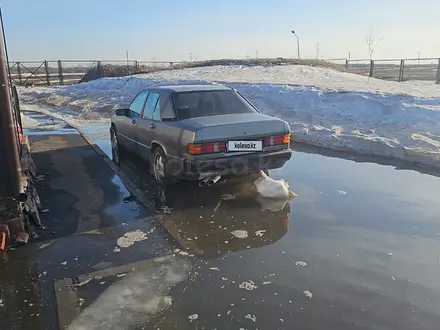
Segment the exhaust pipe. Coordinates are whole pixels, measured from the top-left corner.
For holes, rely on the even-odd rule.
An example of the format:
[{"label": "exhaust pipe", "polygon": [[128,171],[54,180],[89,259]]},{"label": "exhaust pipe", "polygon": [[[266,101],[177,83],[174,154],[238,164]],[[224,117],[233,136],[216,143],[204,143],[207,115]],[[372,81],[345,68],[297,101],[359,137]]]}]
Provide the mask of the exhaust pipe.
[{"label": "exhaust pipe", "polygon": [[210,186],[214,185],[217,181],[218,182],[221,177],[221,175],[210,175],[206,177],[199,182],[199,187],[203,187]]},{"label": "exhaust pipe", "polygon": [[221,175],[217,175],[213,177],[212,177],[206,182],[208,186],[212,186],[213,185],[217,182],[218,182],[221,177]]},{"label": "exhaust pipe", "polygon": [[199,182],[199,187],[204,187],[208,186],[207,182],[209,181],[212,176],[207,176]]}]

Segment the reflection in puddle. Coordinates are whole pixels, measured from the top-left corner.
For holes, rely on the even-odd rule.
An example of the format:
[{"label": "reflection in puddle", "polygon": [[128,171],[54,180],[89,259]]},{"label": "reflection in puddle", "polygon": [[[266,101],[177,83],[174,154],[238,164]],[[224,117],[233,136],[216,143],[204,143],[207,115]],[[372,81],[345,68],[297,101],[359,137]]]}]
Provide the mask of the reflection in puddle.
[{"label": "reflection in puddle", "polygon": [[256,248],[275,243],[287,233],[289,221],[290,205],[287,199],[267,199],[259,197],[253,184],[254,177],[250,176],[245,178],[235,178],[211,187],[199,188],[196,183],[188,182],[183,182],[166,189],[158,188],[158,197],[156,201],[162,209],[166,207],[172,212],[164,212],[159,217],[161,223],[183,248],[191,250],[193,254],[213,257],[234,251]]},{"label": "reflection in puddle", "polygon": [[26,135],[39,135],[62,134],[78,134],[78,132],[70,126],[63,121],[44,115],[35,112],[27,111],[22,111],[21,115],[23,128]]}]

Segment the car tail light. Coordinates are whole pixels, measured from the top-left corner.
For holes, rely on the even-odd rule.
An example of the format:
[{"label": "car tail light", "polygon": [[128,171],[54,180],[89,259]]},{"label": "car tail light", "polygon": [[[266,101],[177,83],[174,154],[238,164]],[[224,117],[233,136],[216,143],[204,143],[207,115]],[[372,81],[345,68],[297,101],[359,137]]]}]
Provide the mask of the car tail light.
[{"label": "car tail light", "polygon": [[280,135],[265,137],[263,141],[265,147],[266,146],[272,146],[284,144],[289,144],[290,142],[290,134],[283,134],[285,135]]},{"label": "car tail light", "polygon": [[192,143],[188,144],[187,149],[187,153],[192,155],[196,155],[213,153],[217,153],[226,152],[226,147],[225,143],[213,142],[215,143],[210,143],[194,144]]}]

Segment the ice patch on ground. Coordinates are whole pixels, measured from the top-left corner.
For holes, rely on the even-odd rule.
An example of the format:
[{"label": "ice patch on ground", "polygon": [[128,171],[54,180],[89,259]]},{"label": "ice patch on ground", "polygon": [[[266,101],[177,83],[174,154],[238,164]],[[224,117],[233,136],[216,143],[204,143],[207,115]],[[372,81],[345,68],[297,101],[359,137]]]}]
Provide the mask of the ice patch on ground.
[{"label": "ice patch on ground", "polygon": [[147,239],[147,234],[144,232],[140,230],[135,230],[137,231],[129,232],[125,233],[123,236],[118,238],[117,241],[117,245],[121,248],[126,248],[131,246],[136,242],[142,241]]},{"label": "ice patch on ground", "polygon": [[267,230],[258,230],[255,232],[255,236],[260,237],[262,237],[266,231]]},{"label": "ice patch on ground", "polygon": [[152,263],[150,268],[137,270],[123,277],[113,284],[106,290],[67,327],[67,330],[86,330],[109,329],[120,330],[131,329],[142,322],[146,322],[159,312],[170,307],[172,303],[172,297],[168,296],[170,287],[184,280],[188,275],[190,267],[184,260],[173,260],[165,263]]},{"label": "ice patch on ground", "polygon": [[38,121],[23,114],[21,114],[22,127],[25,129],[33,129],[37,127],[39,123]]},{"label": "ice patch on ground", "polygon": [[256,317],[255,315],[247,314],[245,317],[245,319],[248,319],[254,322],[256,322]]},{"label": "ice patch on ground", "polygon": [[254,290],[258,288],[253,281],[249,280],[250,281],[245,281],[239,284],[238,286],[240,289],[244,289],[250,291]]},{"label": "ice patch on ground", "polygon": [[294,134],[293,140],[337,150],[356,152],[369,155],[389,156],[434,167],[440,169],[440,85],[436,85],[432,82],[410,81],[401,83],[370,78],[369,84],[364,76],[334,71],[330,69],[299,66],[252,67],[240,66],[216,66],[208,67],[166,71],[143,75],[115,78],[105,78],[86,83],[67,86],[24,88],[19,88],[20,99],[24,108],[29,104],[38,102],[55,106],[54,112],[80,121],[91,120],[108,119],[117,107],[125,107],[139,90],[157,84],[200,83],[225,83],[239,90],[264,113],[276,116],[288,121]]},{"label": "ice patch on ground", "polygon": [[235,230],[231,232],[232,235],[237,238],[242,239],[247,238],[248,236],[248,232],[245,230]]},{"label": "ice patch on ground", "polygon": [[282,179],[276,180],[270,177],[263,172],[261,174],[254,182],[256,188],[261,197],[266,198],[280,199],[287,200],[293,199],[296,195],[290,191],[288,183]]},{"label": "ice patch on ground", "polygon": [[303,293],[307,298],[312,299],[313,295],[310,291],[306,290],[304,291],[303,292]]}]

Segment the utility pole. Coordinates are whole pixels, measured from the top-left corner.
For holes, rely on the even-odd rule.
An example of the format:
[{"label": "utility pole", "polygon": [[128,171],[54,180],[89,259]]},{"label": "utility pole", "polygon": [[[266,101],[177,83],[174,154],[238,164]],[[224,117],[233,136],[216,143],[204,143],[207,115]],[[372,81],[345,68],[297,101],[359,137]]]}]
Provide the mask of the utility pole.
[{"label": "utility pole", "polygon": [[126,56],[127,66],[129,66],[129,58],[128,51],[126,48]]},{"label": "utility pole", "polygon": [[351,52],[349,52],[348,55],[348,59],[350,62],[351,56]]},{"label": "utility pole", "polygon": [[258,49],[256,49],[256,57],[258,60],[259,56]]},{"label": "utility pole", "polygon": [[421,54],[419,50],[418,55],[418,66],[420,66],[420,54]]},{"label": "utility pole", "polygon": [[316,47],[316,59],[319,59],[319,42],[317,42]]},{"label": "utility pole", "polygon": [[192,52],[189,53],[190,62],[192,62]]}]

